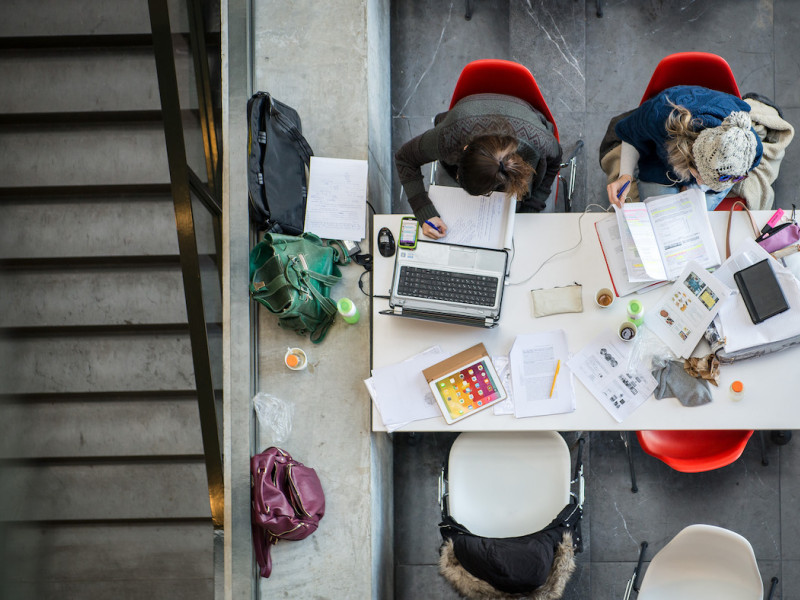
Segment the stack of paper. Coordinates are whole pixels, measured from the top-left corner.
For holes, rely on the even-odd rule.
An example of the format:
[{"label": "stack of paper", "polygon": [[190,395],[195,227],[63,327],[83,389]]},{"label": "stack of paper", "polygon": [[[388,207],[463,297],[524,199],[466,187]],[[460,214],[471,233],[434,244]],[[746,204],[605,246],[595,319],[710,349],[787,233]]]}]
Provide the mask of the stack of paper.
[{"label": "stack of paper", "polygon": [[517,418],[573,412],[576,404],[571,371],[566,363],[569,357],[565,332],[560,329],[551,332],[517,335],[509,355],[509,360],[514,398],[514,413]]},{"label": "stack of paper", "polygon": [[442,416],[433,396],[421,371],[449,357],[439,346],[435,346],[402,362],[373,370],[372,377],[365,380],[365,384],[381,416],[387,431],[391,432],[413,421]]}]

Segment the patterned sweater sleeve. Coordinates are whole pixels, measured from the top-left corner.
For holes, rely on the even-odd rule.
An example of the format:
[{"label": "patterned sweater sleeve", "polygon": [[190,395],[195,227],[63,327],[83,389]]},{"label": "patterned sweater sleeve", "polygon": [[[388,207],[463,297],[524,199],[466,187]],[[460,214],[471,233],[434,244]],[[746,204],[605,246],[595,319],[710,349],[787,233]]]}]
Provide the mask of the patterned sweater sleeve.
[{"label": "patterned sweater sleeve", "polygon": [[440,215],[432,203],[425,189],[421,166],[439,159],[436,141],[436,129],[431,129],[405,143],[395,154],[395,160],[400,182],[408,198],[409,203],[417,220],[421,222]]},{"label": "patterned sweater sleeve", "polygon": [[532,197],[535,203],[543,205],[546,201],[552,188],[553,183],[558,173],[562,158],[562,150],[559,143],[552,134],[541,138],[545,140],[545,145],[541,150],[539,165],[533,165],[537,171],[533,184]]}]

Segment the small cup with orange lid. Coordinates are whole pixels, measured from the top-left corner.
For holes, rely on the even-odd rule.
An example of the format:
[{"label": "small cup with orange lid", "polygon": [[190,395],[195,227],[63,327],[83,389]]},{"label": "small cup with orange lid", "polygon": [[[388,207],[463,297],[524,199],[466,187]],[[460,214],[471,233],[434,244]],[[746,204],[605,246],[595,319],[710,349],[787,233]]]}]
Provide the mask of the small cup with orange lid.
[{"label": "small cup with orange lid", "polygon": [[284,361],[287,367],[292,370],[298,371],[306,369],[308,362],[305,352],[302,349],[294,347],[296,348],[288,348],[284,358]]}]

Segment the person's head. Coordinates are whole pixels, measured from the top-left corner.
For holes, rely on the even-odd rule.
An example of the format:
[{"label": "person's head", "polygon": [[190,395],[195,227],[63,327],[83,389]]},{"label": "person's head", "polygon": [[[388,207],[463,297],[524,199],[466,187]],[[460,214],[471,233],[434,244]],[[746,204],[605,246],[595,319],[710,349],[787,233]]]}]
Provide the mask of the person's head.
[{"label": "person's head", "polygon": [[528,193],[534,170],[517,152],[518,142],[514,137],[506,136],[487,135],[478,137],[472,140],[465,149],[458,164],[457,178],[461,187],[471,195],[487,195],[494,191],[503,191],[516,196],[520,200]]},{"label": "person's head", "polygon": [[757,141],[751,127],[751,122],[748,113],[741,111],[734,112],[724,119],[721,125],[696,131],[699,125],[686,107],[674,105],[666,124],[668,134],[667,147],[669,162],[680,181],[688,181],[693,175],[700,181],[715,191],[722,191],[747,176],[755,157]]}]

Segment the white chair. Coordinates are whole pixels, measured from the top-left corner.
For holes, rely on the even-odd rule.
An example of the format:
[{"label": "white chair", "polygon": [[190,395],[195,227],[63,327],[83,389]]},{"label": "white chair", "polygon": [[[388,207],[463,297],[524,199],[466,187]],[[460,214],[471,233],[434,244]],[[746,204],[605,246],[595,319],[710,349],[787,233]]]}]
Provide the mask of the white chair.
[{"label": "white chair", "polygon": [[524,535],[541,530],[549,524],[570,499],[571,463],[568,445],[557,432],[467,432],[458,436],[451,448],[448,460],[448,493],[449,515],[476,535],[501,538]]},{"label": "white chair", "polygon": [[763,585],[752,547],[744,537],[732,531],[711,525],[698,524],[689,526],[678,533],[652,560],[645,574],[638,596],[638,600],[763,600]]},{"label": "white chair", "polygon": [[484,598],[524,593],[531,599],[560,597],[574,568],[574,550],[581,551],[580,526],[583,498],[582,450],[584,440],[580,440],[573,477],[569,447],[557,432],[464,432],[454,441],[441,477],[439,498],[443,521],[439,526],[445,539],[440,554],[440,572],[463,597]]}]

